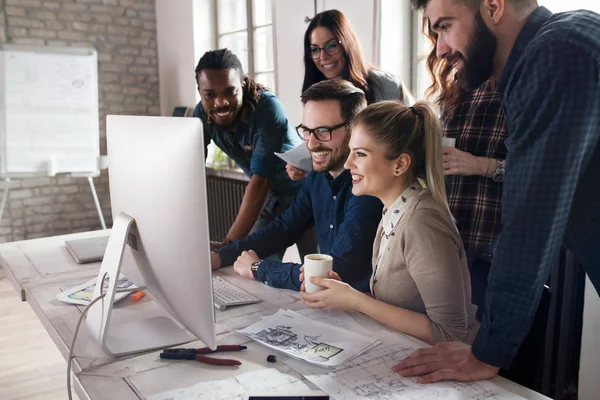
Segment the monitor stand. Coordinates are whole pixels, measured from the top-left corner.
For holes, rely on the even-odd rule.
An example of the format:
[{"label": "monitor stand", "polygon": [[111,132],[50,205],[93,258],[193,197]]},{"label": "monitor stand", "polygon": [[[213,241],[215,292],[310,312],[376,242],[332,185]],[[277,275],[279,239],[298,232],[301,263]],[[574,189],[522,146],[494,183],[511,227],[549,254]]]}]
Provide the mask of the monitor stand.
[{"label": "monitor stand", "polygon": [[157,317],[115,325],[110,324],[117,284],[125,249],[130,234],[135,226],[135,220],[130,216],[121,212],[114,220],[112,229],[95,287],[93,300],[101,295],[103,279],[108,276],[109,282],[105,297],[90,307],[86,321],[86,325],[101,345],[104,352],[108,355],[114,357],[159,349],[187,343],[190,339],[184,330],[179,327],[174,321],[166,317]]}]

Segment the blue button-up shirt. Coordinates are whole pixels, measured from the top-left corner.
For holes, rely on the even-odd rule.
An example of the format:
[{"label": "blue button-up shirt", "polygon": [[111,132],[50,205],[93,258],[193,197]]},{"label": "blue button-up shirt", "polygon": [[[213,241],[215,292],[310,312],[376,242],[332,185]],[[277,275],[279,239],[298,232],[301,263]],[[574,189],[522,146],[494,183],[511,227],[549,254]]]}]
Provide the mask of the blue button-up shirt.
[{"label": "blue button-up shirt", "polygon": [[503,229],[498,239],[488,283],[485,312],[481,327],[472,351],[479,360],[497,366],[508,367],[529,329],[538,305],[543,285],[547,280],[563,241],[583,265],[596,288],[600,289],[600,116],[600,15],[587,11],[554,14],[540,6],[531,15],[519,35],[502,73],[498,88],[502,94],[509,126],[509,137],[506,143],[508,154],[502,205]]},{"label": "blue button-up shirt", "polygon": [[276,156],[273,152],[286,152],[300,145],[302,141],[295,132],[288,119],[281,103],[274,94],[266,91],[261,93],[258,103],[252,110],[248,106],[242,111],[243,117],[236,127],[234,132],[221,131],[214,123],[209,122],[200,101],[196,107],[192,116],[201,118],[204,128],[204,136],[205,154],[207,154],[207,147],[211,140],[232,159],[245,173],[249,177],[255,174],[273,180],[273,185],[271,191],[276,197],[285,197],[296,194],[302,185],[302,181],[292,181],[285,170],[286,162]]},{"label": "blue button-up shirt", "polygon": [[[262,258],[293,245],[311,227],[315,225],[320,252],[333,256],[333,270],[339,274],[342,280],[358,290],[365,292],[369,290],[369,282],[372,272],[372,249],[383,206],[379,199],[369,196],[355,196],[351,193],[352,187],[350,171],[346,170],[334,179],[328,172],[317,173],[312,172],[305,178],[305,183],[292,204],[283,215],[257,232],[218,251],[225,266],[233,264],[242,251],[253,249]],[[301,283],[299,277],[301,264],[278,262],[264,259],[257,270],[260,280],[274,287],[300,290]]]}]

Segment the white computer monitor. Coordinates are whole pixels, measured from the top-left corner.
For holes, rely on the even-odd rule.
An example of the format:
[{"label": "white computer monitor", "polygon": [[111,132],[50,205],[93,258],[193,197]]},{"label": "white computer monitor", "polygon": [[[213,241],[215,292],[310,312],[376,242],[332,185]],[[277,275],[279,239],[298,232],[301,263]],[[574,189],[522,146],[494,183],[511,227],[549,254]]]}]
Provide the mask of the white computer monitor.
[{"label": "white computer monitor", "polygon": [[[187,342],[191,337],[168,317],[159,317],[121,324],[111,323],[111,317],[116,278],[120,272],[139,286],[145,286],[160,305],[207,346],[216,348],[215,321],[210,261],[209,232],[205,178],[203,132],[200,118],[189,118],[109,115],[106,122],[110,193],[113,225],[98,279],[98,283],[106,276],[111,277],[106,297],[90,308],[86,323],[107,354],[117,356],[166,347]],[[94,298],[100,295],[101,285],[97,283]]]}]

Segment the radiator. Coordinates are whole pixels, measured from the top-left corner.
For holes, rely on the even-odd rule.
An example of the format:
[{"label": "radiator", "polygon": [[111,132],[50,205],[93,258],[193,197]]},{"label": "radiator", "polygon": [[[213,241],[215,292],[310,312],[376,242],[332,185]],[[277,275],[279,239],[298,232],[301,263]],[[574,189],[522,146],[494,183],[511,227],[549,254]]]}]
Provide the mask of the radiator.
[{"label": "radiator", "polygon": [[239,180],[207,175],[207,194],[208,210],[210,239],[214,241],[220,241],[224,239],[229,229],[236,217],[242,201],[247,182]]}]

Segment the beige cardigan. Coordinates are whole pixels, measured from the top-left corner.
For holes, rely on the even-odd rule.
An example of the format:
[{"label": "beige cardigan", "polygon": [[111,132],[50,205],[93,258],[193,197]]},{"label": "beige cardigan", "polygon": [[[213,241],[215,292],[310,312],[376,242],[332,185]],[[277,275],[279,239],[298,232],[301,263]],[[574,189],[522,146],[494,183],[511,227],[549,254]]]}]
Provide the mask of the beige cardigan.
[{"label": "beige cardigan", "polygon": [[471,344],[479,328],[479,323],[475,320],[476,308],[471,302],[471,293],[470,280],[464,248],[457,229],[448,212],[434,200],[426,189],[419,195],[411,198],[388,243],[387,254],[377,263],[383,231],[382,223],[380,223],[373,248],[373,260],[374,272],[371,279],[371,292],[375,298],[386,303],[427,315],[431,321],[432,335],[434,343],[449,341],[460,341]]}]

